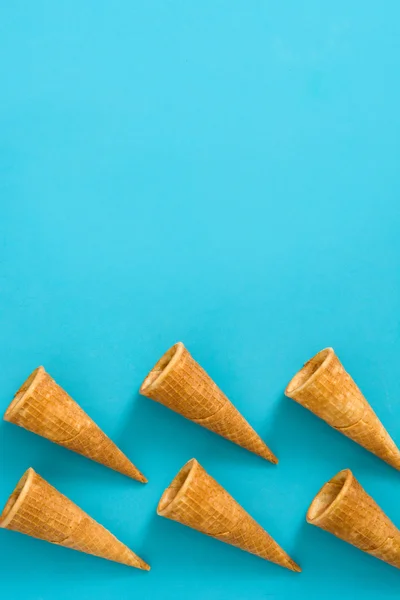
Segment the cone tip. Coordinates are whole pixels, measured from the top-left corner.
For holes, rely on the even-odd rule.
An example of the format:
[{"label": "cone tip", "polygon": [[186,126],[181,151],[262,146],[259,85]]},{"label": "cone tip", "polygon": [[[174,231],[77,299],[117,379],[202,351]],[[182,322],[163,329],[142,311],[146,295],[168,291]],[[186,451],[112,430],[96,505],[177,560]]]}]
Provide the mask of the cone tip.
[{"label": "cone tip", "polygon": [[148,571],[150,570],[150,566],[138,555],[132,550],[126,546],[125,548],[128,554],[124,556],[124,561],[119,561],[128,566],[136,568],[141,570]]},{"label": "cone tip", "polygon": [[146,483],[149,481],[130,460],[123,454],[123,463],[121,467],[117,470],[121,473],[131,478],[132,479],[141,483]]},{"label": "cone tip", "polygon": [[144,484],[148,483],[148,479],[139,471],[134,467],[134,468],[129,471],[130,472],[123,471],[123,475],[124,474],[128,476],[132,479],[139,482]]},{"label": "cone tip", "polygon": [[276,464],[275,465],[279,463],[279,461],[277,457],[272,453],[271,454],[269,460],[272,464]]},{"label": "cone tip", "polygon": [[150,571],[151,567],[142,559],[136,554],[132,551],[130,551],[130,557],[122,564],[126,564],[128,566],[139,569],[145,571]]},{"label": "cone tip", "polygon": [[302,570],[300,566],[294,561],[291,559],[289,559],[289,561],[288,568],[293,571],[296,572],[300,573]]},{"label": "cone tip", "polygon": [[278,464],[279,460],[278,459],[265,443],[261,440],[262,442],[262,446],[261,450],[255,452],[261,457],[273,464]]}]

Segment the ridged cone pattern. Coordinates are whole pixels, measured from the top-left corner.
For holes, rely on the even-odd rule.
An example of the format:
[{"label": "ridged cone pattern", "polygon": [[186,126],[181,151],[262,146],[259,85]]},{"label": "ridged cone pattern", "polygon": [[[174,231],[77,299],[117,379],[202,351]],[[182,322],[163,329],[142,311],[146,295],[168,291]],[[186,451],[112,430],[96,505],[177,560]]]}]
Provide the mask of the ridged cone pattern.
[{"label": "ridged cone pattern", "polygon": [[328,348],[320,352],[303,366],[286,388],[285,394],[307,408],[334,428],[342,433],[395,468],[400,470],[400,451],[353,380],[343,367],[332,348]]},{"label": "ridged cone pattern", "polygon": [[164,493],[158,506],[158,514],[192,528],[221,541],[233,545],[267,560],[294,571],[300,571],[299,567],[273,539],[201,466],[196,460],[192,459],[184,466]]},{"label": "ridged cone pattern", "polygon": [[371,497],[366,492],[354,477],[350,470],[343,470],[324,485],[313,501],[307,513],[307,521],[327,531],[366,552],[400,569],[400,532]]},{"label": "ridged cone pattern", "polygon": [[37,474],[33,469],[29,469],[19,483],[10,498],[0,518],[0,526],[15,531],[59,545],[140,569],[149,570],[149,566],[139,557],[102,526]]},{"label": "ridged cone pattern", "polygon": [[278,462],[274,455],[254,430],[198,363],[192,357],[182,343],[178,343],[169,350],[158,362],[143,383],[140,392],[144,395],[164,405],[188,419],[206,428],[275,464]]},{"label": "ridged cone pattern", "polygon": [[4,415],[4,419],[22,427],[82,455],[141,482],[148,481],[122,452],[67,393],[57,384],[43,368],[39,367],[32,374],[20,389]]}]

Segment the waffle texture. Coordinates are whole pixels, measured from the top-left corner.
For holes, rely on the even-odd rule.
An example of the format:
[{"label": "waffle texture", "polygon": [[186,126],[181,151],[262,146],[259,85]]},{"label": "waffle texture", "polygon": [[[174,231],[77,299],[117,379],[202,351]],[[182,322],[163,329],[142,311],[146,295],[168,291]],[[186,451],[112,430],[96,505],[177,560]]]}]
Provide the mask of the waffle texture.
[{"label": "waffle texture", "polygon": [[143,475],[80,407],[46,372],[43,367],[39,367],[31,375],[17,393],[14,399],[6,411],[4,419],[22,427],[54,442],[141,482],[147,481]]},{"label": "waffle texture", "polygon": [[0,526],[12,530],[59,545],[130,566],[146,570],[150,568],[146,563],[106,529],[89,516],[70,500],[39,476],[33,469],[29,469],[24,476],[11,496],[0,518]]},{"label": "waffle texture", "polygon": [[182,469],[164,493],[158,506],[158,514],[197,530],[216,539],[232,545],[289,569],[297,572],[301,569],[274,540],[201,466],[196,460],[192,459]]},{"label": "waffle texture", "polygon": [[327,483],[323,487],[312,502],[307,514],[307,521],[329,532],[364,551],[400,569],[400,532],[371,497],[366,492],[354,477],[350,470],[344,470],[339,473]]},{"label": "waffle texture", "polygon": [[351,377],[345,370],[332,348],[327,348],[316,355],[299,371],[286,388],[285,394],[310,410],[334,428],[400,471],[400,451]]},{"label": "waffle texture", "polygon": [[141,385],[140,393],[164,405],[188,419],[206,428],[275,464],[278,462],[275,456],[249,424],[203,369],[192,357],[181,342],[171,348],[158,362]]}]

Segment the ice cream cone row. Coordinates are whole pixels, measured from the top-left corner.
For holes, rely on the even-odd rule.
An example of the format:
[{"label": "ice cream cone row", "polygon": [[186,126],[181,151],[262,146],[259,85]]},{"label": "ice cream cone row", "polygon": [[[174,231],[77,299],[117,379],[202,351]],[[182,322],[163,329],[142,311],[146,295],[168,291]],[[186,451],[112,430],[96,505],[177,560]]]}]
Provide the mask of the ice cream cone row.
[{"label": "ice cream cone row", "polygon": [[400,451],[351,377],[345,370],[332,348],[328,348],[323,350],[306,363],[291,381],[285,390],[285,394],[307,408],[334,428],[365,448],[395,468],[400,470]]},{"label": "ice cream cone row", "polygon": [[400,569],[400,532],[377,504],[365,491],[355,478],[350,470],[346,469],[340,472],[323,486],[309,507],[307,514],[307,521],[329,532],[369,554],[370,554]]},{"label": "ice cream cone row", "polygon": [[102,526],[89,516],[74,503],[39,476],[31,467],[26,471],[8,500],[0,517],[0,527],[15,531],[59,545],[140,569],[149,570],[150,568],[144,561]]},{"label": "ice cream cone row", "polygon": [[110,468],[141,482],[147,482],[146,478],[70,396],[53,380],[43,367],[39,367],[30,376],[20,388],[4,414],[4,419],[48,439],[53,442],[85,456]]},{"label": "ice cream cone row", "polygon": [[147,376],[139,390],[142,394],[164,405],[188,419],[206,428],[275,464],[279,461],[254,430],[198,363],[192,357],[182,343],[177,343],[164,354]]},{"label": "ice cream cone row", "polygon": [[237,547],[293,571],[300,572],[300,568],[263,528],[236,502],[229,493],[208,474],[194,458],[181,469],[162,496],[158,505],[157,513],[162,516],[188,526],[214,538]]}]

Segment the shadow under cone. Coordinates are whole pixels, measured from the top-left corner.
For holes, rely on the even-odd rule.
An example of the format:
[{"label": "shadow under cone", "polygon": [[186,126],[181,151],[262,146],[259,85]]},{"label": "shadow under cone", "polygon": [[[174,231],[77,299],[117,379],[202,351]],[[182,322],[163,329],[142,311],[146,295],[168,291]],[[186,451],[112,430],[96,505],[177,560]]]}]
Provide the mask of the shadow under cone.
[{"label": "shadow under cone", "polygon": [[291,381],[285,390],[285,394],[307,408],[334,428],[400,471],[400,451],[353,380],[343,367],[332,348],[328,348],[323,350],[306,363]]},{"label": "shadow under cone", "polygon": [[340,472],[323,486],[309,507],[307,514],[307,521],[327,531],[366,552],[400,569],[400,532],[371,497],[367,494],[349,469]]},{"label": "shadow under cone", "polygon": [[254,430],[198,363],[191,356],[182,343],[177,343],[165,353],[146,378],[141,387],[140,393],[166,406],[179,414],[275,464],[279,461]]},{"label": "shadow under cone", "polygon": [[122,452],[80,407],[46,372],[43,367],[39,367],[30,376],[18,391],[4,415],[5,420],[24,428],[119,472],[143,483],[148,481]]},{"label": "shadow under cone", "polygon": [[0,527],[15,531],[59,545],[130,566],[145,570],[151,569],[145,562],[106,529],[89,516],[69,499],[59,492],[30,468],[26,472],[10,497],[0,517]]},{"label": "shadow under cone", "polygon": [[160,515],[190,527],[214,538],[237,547],[293,571],[300,572],[300,568],[262,527],[206,472],[196,460],[192,459],[182,468],[162,496],[156,512]]}]

